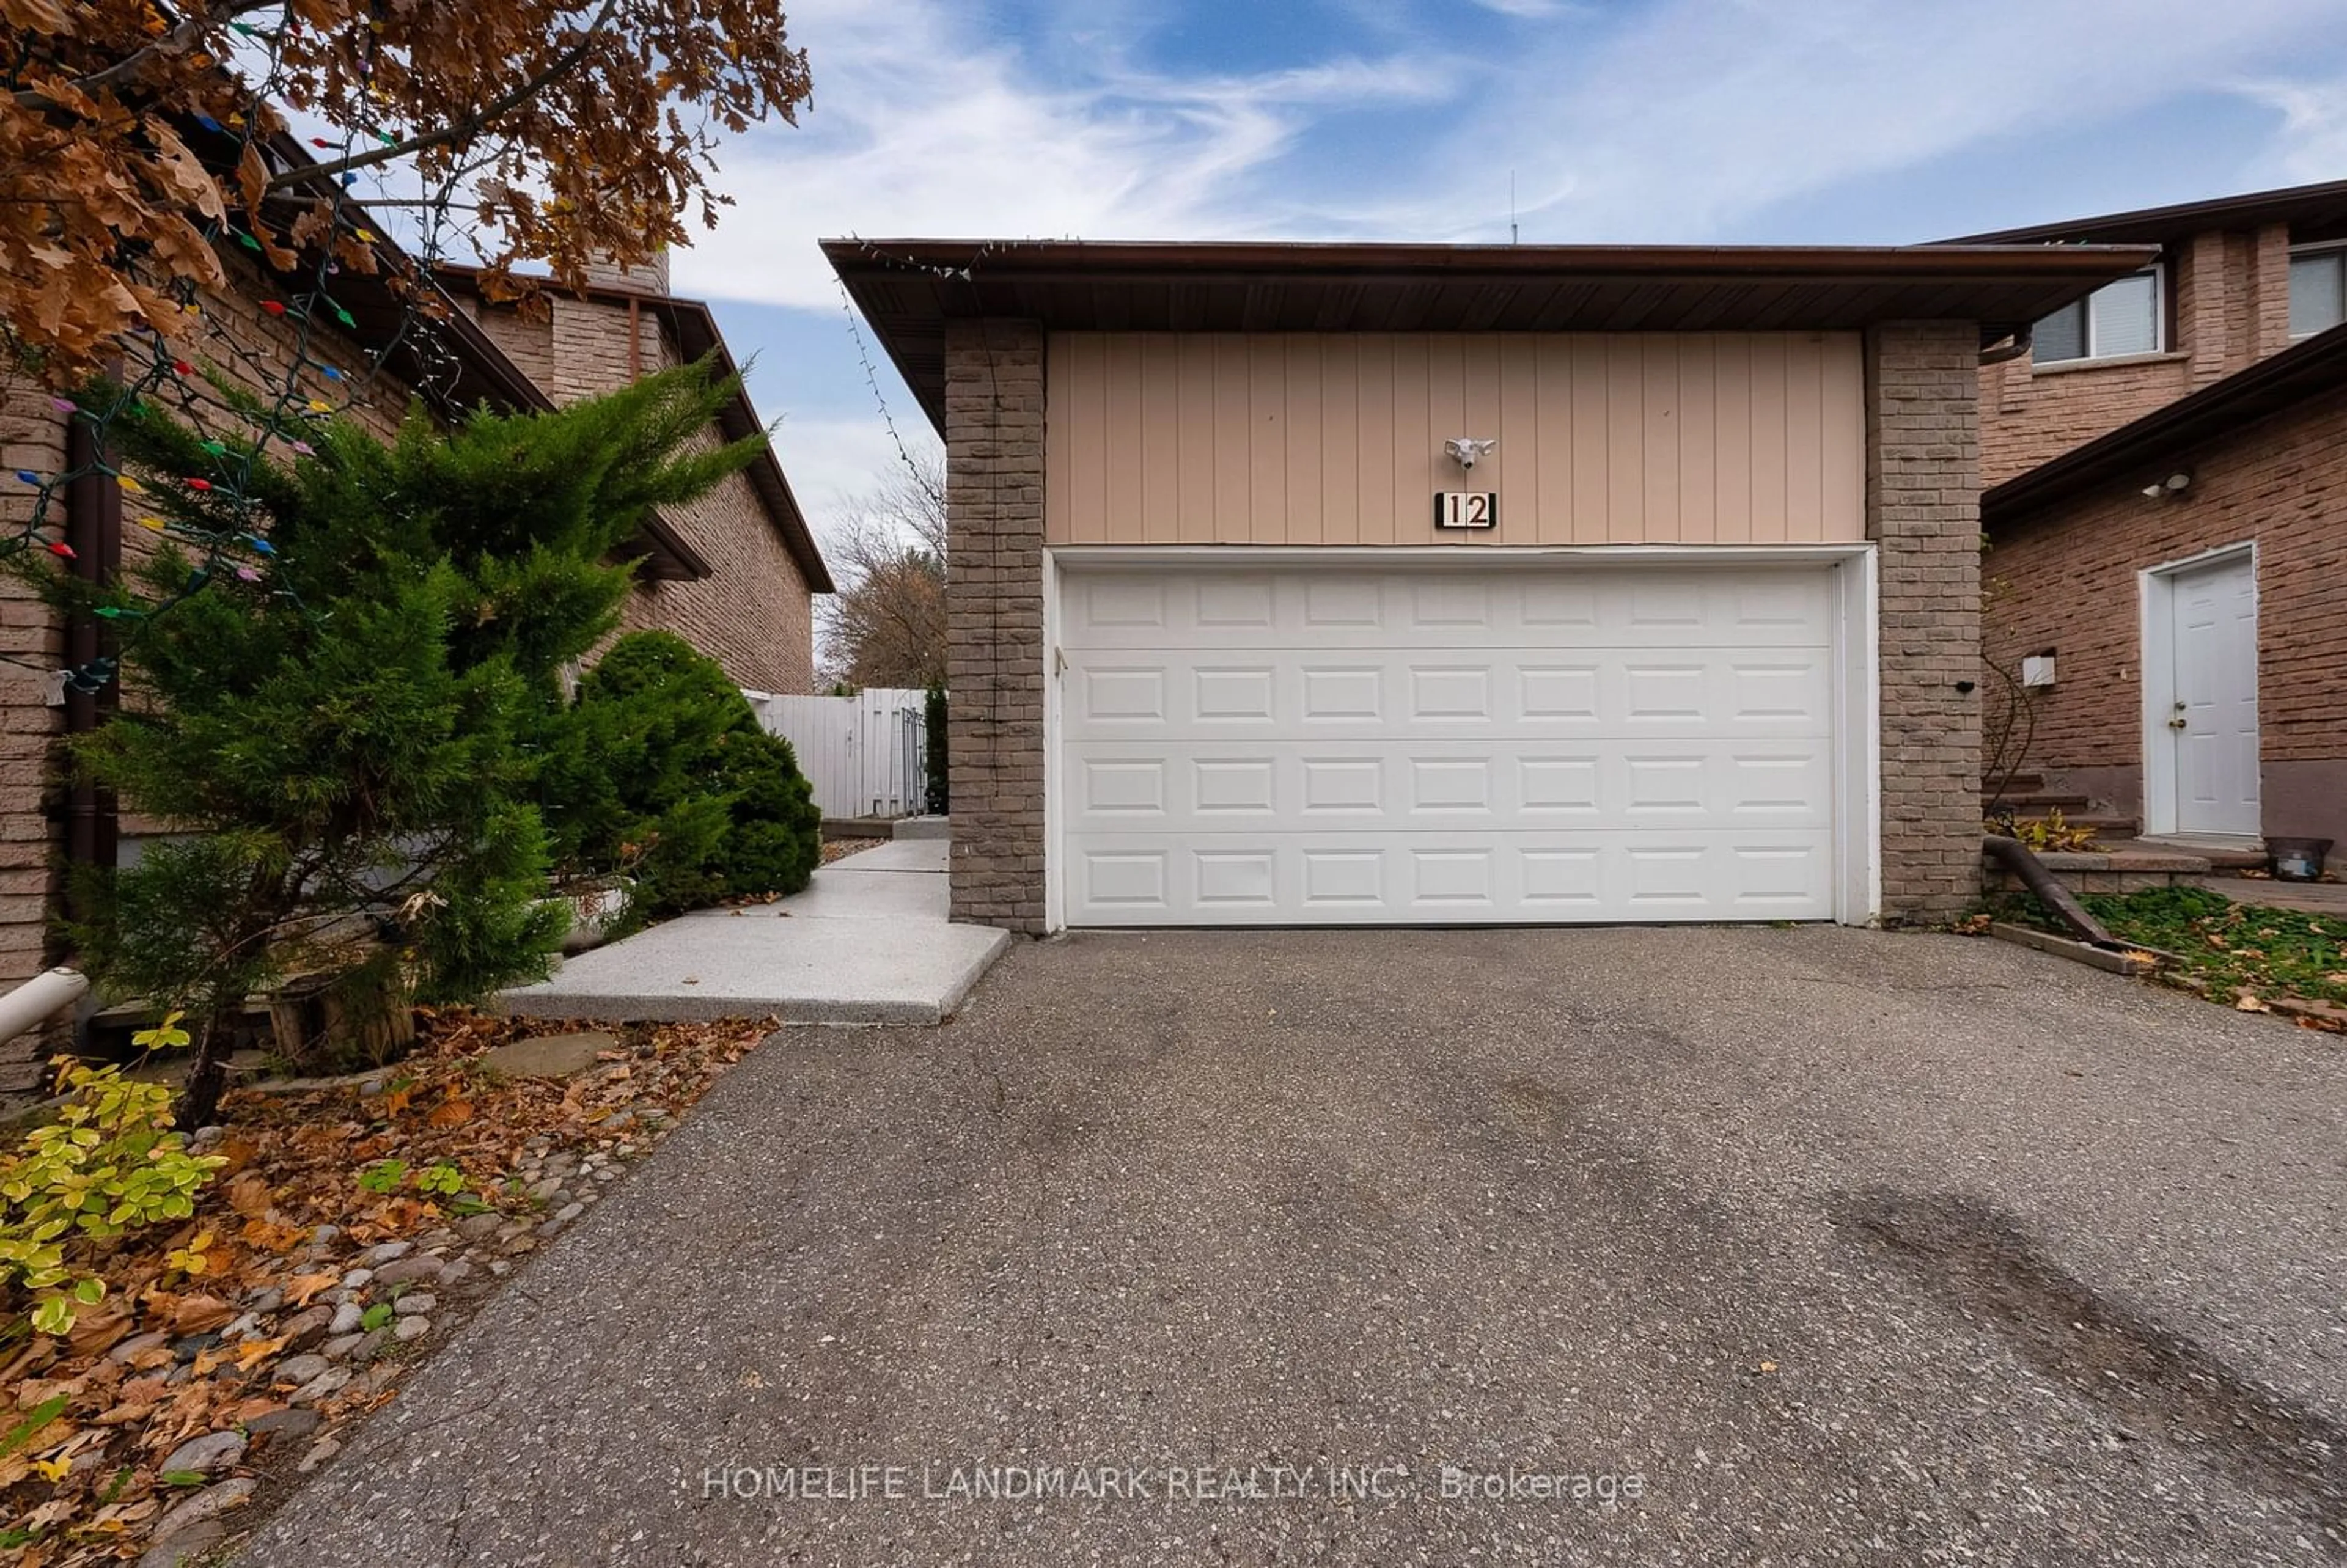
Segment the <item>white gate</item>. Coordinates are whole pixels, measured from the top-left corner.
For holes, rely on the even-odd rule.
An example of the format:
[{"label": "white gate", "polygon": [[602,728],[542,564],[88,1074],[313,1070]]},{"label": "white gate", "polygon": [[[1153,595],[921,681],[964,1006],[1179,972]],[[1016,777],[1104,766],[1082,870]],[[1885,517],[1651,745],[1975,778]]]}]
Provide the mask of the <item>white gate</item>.
[{"label": "white gate", "polygon": [[924,807],[927,785],[923,754],[925,692],[910,689],[868,689],[849,697],[748,694],[765,729],[789,741],[825,817],[891,817],[918,814]]}]

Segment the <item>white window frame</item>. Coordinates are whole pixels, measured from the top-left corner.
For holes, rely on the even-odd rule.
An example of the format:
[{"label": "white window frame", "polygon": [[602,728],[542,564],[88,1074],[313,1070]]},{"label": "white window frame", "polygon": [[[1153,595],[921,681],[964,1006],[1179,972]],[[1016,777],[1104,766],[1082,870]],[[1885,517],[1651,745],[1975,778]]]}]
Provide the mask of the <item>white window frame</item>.
[{"label": "white window frame", "polygon": [[[2033,360],[2034,368],[2058,369],[2088,364],[2145,359],[2170,352],[2169,303],[2165,263],[2157,261],[2127,277],[2150,276],[2152,283],[2153,346],[2149,349],[2106,354],[2096,351],[2091,294],[2063,308],[2081,310],[2081,333],[2085,347],[2080,354],[2050,361]],[[2128,280],[2117,278],[2113,283]]]},{"label": "white window frame", "polygon": [[[2321,241],[2291,246],[2287,260],[2293,265],[2303,257],[2332,256],[2337,259],[2343,274],[2347,274],[2347,240]],[[2291,341],[2298,342],[2329,329],[2318,328],[2313,332],[2291,333]],[[2342,276],[2342,301],[2347,301],[2347,276]],[[2331,324],[2334,327],[2347,323],[2347,309],[2342,309],[2342,321]]]}]

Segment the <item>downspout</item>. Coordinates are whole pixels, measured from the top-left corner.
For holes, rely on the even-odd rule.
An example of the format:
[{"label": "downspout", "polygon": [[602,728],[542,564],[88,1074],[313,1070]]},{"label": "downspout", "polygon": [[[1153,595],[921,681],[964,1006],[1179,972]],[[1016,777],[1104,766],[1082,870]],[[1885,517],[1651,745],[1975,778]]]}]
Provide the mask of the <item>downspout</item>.
[{"label": "downspout", "polygon": [[2009,362],[2030,353],[2034,343],[2034,327],[2023,327],[2011,333],[2008,337],[1983,349],[1978,363],[1983,367]]},{"label": "downspout", "polygon": [[[110,585],[119,578],[122,539],[121,490],[99,466],[103,456],[95,429],[87,419],[67,416],[67,464],[77,476],[67,486],[66,540],[74,552],[70,567],[77,578],[94,586]],[[115,866],[120,835],[116,798],[77,773],[70,774],[66,800],[65,854],[70,871]],[[67,735],[81,735],[93,732],[118,708],[119,681],[108,681],[93,692],[67,688],[65,702]],[[70,617],[65,636],[67,665],[76,669],[117,651],[117,640],[106,621],[86,613]],[[77,907],[69,876],[66,907],[68,917],[82,917],[88,912]]]},{"label": "downspout", "polygon": [[2037,858],[2027,846],[2013,837],[1991,834],[1983,838],[1983,851],[1988,856],[2020,878],[2025,886],[2058,916],[2080,939],[2103,948],[2122,947],[2110,933]]}]

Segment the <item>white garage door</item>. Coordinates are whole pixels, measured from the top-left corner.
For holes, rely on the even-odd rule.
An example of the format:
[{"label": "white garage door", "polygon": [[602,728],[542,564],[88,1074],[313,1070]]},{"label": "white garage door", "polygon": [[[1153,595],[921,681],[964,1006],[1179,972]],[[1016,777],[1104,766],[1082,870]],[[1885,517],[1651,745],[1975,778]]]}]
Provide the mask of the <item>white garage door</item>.
[{"label": "white garage door", "polygon": [[1533,560],[1455,568],[1419,562],[1394,567],[1267,569],[1084,567],[1062,571],[1060,807],[1066,919],[1071,926],[1532,923],[1831,918],[1834,884],[1833,576],[1823,569],[1566,568]]}]

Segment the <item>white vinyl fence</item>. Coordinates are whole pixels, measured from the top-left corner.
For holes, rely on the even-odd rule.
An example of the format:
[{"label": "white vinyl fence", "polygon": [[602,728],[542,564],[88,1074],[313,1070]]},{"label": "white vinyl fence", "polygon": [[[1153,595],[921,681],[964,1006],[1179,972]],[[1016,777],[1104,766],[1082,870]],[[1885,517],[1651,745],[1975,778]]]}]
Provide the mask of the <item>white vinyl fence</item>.
[{"label": "white vinyl fence", "polygon": [[908,689],[869,689],[846,697],[748,694],[766,730],[789,741],[822,812],[826,817],[898,816],[920,814],[926,798],[924,692]]}]

